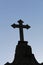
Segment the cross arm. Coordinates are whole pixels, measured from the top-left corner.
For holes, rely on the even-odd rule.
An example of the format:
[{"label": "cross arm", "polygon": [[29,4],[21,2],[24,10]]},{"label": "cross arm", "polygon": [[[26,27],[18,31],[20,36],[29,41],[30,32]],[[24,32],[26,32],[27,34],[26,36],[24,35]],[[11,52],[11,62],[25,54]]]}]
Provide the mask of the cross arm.
[{"label": "cross arm", "polygon": [[15,24],[10,25],[14,28],[18,28],[19,26],[18,25],[14,23]]},{"label": "cross arm", "polygon": [[31,28],[31,25],[30,27],[27,23],[27,25],[22,26],[27,29]]},{"label": "cross arm", "polygon": [[31,27],[27,24],[28,25],[18,25],[14,23],[15,24],[10,25],[14,28],[24,28],[29,29]]}]

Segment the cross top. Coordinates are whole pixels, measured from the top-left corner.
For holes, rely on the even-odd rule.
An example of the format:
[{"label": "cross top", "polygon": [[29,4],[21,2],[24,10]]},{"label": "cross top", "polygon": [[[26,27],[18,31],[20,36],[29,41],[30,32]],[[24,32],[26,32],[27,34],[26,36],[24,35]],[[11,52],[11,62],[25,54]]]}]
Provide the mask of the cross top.
[{"label": "cross top", "polygon": [[24,22],[20,19],[18,22],[20,24],[15,24],[15,23],[11,25],[13,28],[19,28],[20,37],[20,41],[24,41],[23,29],[24,28],[29,29],[31,27],[28,25],[23,25]]},{"label": "cross top", "polygon": [[24,23],[21,19],[17,22],[20,23]]}]

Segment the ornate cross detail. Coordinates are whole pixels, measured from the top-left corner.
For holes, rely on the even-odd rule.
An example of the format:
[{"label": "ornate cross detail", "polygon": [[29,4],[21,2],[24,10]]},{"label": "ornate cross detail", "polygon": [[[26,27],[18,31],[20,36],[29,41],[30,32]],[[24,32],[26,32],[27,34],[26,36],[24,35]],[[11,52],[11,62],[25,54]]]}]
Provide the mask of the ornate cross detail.
[{"label": "ornate cross detail", "polygon": [[19,24],[15,24],[15,23],[11,25],[13,28],[19,28],[20,36],[20,41],[24,41],[23,29],[24,28],[29,29],[31,27],[28,25],[23,25],[23,21],[21,20],[18,21]]}]

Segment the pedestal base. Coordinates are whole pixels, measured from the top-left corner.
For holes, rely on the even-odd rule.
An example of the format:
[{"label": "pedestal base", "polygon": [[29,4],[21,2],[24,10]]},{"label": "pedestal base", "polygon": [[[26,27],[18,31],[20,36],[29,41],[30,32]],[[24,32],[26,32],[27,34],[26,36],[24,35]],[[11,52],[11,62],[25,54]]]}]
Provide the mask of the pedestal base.
[{"label": "pedestal base", "polygon": [[14,59],[12,63],[8,63],[8,62],[4,65],[43,65],[43,63],[41,64],[39,64],[35,58],[34,53],[33,55],[31,46],[27,45],[28,42],[26,41],[18,41],[18,45],[16,47]]}]

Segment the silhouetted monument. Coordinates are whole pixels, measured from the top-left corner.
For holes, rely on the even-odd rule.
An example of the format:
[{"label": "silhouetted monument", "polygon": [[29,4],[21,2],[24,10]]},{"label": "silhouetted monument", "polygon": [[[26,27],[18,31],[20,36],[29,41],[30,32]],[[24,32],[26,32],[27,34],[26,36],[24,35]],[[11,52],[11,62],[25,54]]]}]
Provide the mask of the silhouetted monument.
[{"label": "silhouetted monument", "polygon": [[25,41],[24,41],[23,28],[29,29],[31,27],[28,25],[23,25],[23,21],[21,20],[20,20],[18,21],[19,25],[17,24],[12,24],[11,26],[14,28],[19,28],[20,34],[20,41],[18,41],[18,43],[16,47],[14,58],[13,62],[11,63],[8,62],[4,65],[43,65],[43,63],[40,64],[40,62],[39,64],[35,58],[34,53],[33,55],[32,50],[31,45],[30,47],[27,43],[29,42]]},{"label": "silhouetted monument", "polygon": [[23,25],[23,21],[21,20],[18,21],[19,25],[16,24],[10,25],[14,28],[19,28],[20,34],[20,41],[24,41],[23,29],[24,28],[29,29],[31,27],[28,25]]}]

